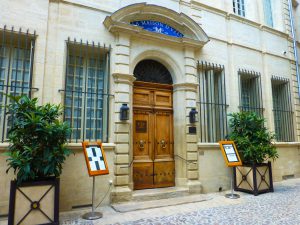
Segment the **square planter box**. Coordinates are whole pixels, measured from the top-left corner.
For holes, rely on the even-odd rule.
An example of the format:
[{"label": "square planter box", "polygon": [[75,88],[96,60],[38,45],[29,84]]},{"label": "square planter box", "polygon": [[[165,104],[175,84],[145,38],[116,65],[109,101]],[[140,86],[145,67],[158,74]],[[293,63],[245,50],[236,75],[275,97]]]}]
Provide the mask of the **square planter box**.
[{"label": "square planter box", "polygon": [[10,194],[8,225],[20,224],[24,225],[43,224],[59,224],[59,178],[50,178],[46,180],[38,181],[25,182],[20,185],[17,185],[16,181],[11,181]]},{"label": "square planter box", "polygon": [[234,190],[236,191],[240,191],[250,193],[255,195],[256,196],[259,194],[269,192],[274,192],[273,185],[271,162],[267,162],[269,163],[251,164],[245,164],[241,166],[234,167]]}]

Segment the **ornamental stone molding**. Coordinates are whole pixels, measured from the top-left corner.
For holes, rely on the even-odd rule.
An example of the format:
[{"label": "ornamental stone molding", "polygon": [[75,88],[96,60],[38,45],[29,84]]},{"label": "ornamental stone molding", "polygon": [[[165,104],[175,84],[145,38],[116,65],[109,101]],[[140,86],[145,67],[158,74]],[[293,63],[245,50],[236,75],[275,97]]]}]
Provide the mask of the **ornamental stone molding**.
[{"label": "ornamental stone molding", "polygon": [[173,92],[180,91],[186,91],[197,92],[198,86],[198,84],[196,83],[177,83],[179,84],[174,84],[173,87]]},{"label": "ornamental stone molding", "polygon": [[125,74],[117,73],[113,73],[112,75],[114,79],[115,83],[125,83],[129,85],[133,85],[133,83],[136,79],[133,74]]},{"label": "ornamental stone molding", "polygon": [[[131,35],[159,41],[164,41],[170,43],[180,44],[198,49],[202,48],[209,40],[208,36],[198,24],[188,16],[183,13],[179,13],[164,7],[159,6],[145,3],[139,3],[124,7],[115,12],[111,16],[107,16],[103,23],[108,30],[113,33],[127,33]],[[163,23],[175,29],[181,33],[184,37],[177,37],[169,36],[164,34],[153,32],[148,31],[138,26],[130,24],[131,22],[138,21],[143,21],[141,20],[155,21]]]}]

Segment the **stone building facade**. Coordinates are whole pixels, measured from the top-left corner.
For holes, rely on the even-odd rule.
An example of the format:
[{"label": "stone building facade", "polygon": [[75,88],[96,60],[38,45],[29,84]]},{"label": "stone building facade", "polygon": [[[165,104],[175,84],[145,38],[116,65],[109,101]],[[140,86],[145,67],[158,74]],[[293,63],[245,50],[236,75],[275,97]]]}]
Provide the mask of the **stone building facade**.
[{"label": "stone building facade", "polygon": [[[90,193],[92,181],[87,172],[81,145],[82,140],[102,140],[108,161],[110,174],[96,178],[97,198],[100,199],[109,187],[109,180],[113,181],[110,197],[104,202],[130,200],[139,179],[143,181],[147,178],[133,178],[142,174],[147,165],[143,164],[143,170],[135,169],[144,163],[150,162],[141,156],[144,149],[168,149],[170,156],[171,186],[188,188],[191,193],[212,192],[230,188],[230,170],[225,166],[217,141],[226,138],[228,113],[248,109],[261,113],[266,119],[266,126],[277,134],[276,146],[281,157],[272,164],[275,182],[290,177],[300,177],[300,116],[298,83],[288,0],[275,1],[225,0],[212,1],[192,0],[139,1],[133,0],[27,0],[19,1],[1,0],[0,5],[1,88],[0,93],[23,92],[17,85],[23,86],[32,97],[37,97],[40,103],[62,103],[65,107],[64,119],[70,122],[73,130],[69,146],[76,153],[66,161],[61,179],[61,211],[91,204]],[[7,214],[9,194],[9,182],[14,174],[6,174],[5,156],[0,155],[0,215]],[[296,44],[299,55],[300,39],[300,15],[298,0],[291,1],[296,31]],[[140,116],[145,121],[149,140],[135,140],[141,133],[136,129]],[[7,126],[3,110],[1,116],[1,153],[8,147],[5,141]],[[120,121],[120,109],[123,104],[128,104],[130,115],[129,120]],[[198,121],[192,122],[189,116],[192,109],[198,110]],[[165,139],[157,140],[160,122],[163,135],[169,133]],[[167,157],[156,159],[163,169]],[[148,81],[161,84],[147,86]],[[6,99],[1,94],[2,106]]]}]

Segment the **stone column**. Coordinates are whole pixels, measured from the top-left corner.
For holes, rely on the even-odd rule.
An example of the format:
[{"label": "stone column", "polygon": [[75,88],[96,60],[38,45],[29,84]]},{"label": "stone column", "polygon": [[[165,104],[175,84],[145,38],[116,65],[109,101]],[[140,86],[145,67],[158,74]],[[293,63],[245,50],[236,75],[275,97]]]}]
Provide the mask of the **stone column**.
[{"label": "stone column", "polygon": [[111,201],[114,202],[127,201],[131,200],[132,195],[132,191],[129,187],[129,183],[130,179],[129,175],[130,173],[130,148],[131,132],[130,134],[132,119],[131,115],[129,121],[120,121],[120,108],[125,102],[131,108],[130,113],[132,114],[132,103],[131,99],[132,87],[133,82],[135,79],[133,75],[129,74],[129,63],[130,41],[130,36],[121,34],[117,38],[117,42],[114,55],[115,59],[115,65],[114,72],[112,75],[114,79],[114,87],[115,91],[114,95],[115,97],[114,112],[115,133],[115,144],[116,144],[114,160],[114,188],[111,194]]},{"label": "stone column", "polygon": [[185,144],[184,148],[186,151],[185,158],[186,156],[186,168],[187,186],[189,187],[189,191],[193,193],[201,193],[201,184],[199,180],[198,169],[198,153],[197,144],[198,140],[197,131],[194,135],[189,133],[189,127],[193,126],[197,127],[197,124],[190,124],[188,115],[192,108],[196,108],[198,112],[196,101],[197,101],[197,89],[198,85],[197,76],[197,71],[194,50],[190,48],[186,48],[184,53],[185,73],[185,83],[175,85],[175,91],[184,92],[185,106],[185,118],[184,130],[185,132]]}]

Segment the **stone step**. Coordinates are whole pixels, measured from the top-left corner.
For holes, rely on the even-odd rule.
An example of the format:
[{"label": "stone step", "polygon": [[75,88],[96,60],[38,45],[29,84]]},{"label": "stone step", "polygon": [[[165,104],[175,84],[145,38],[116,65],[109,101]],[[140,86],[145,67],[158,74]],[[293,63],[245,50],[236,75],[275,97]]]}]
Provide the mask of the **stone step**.
[{"label": "stone step", "polygon": [[184,187],[169,187],[167,188],[162,188],[150,189],[138,190],[134,191],[132,197],[132,201],[147,201],[172,198],[186,196],[190,195],[189,194],[189,189]]},{"label": "stone step", "polygon": [[178,205],[192,203],[205,201],[213,199],[207,195],[199,194],[194,194],[192,195],[163,199],[154,200],[140,201],[132,201],[124,203],[120,203],[112,204],[111,206],[115,211],[123,213],[128,212],[139,210],[143,210],[148,209],[163,207]]}]

